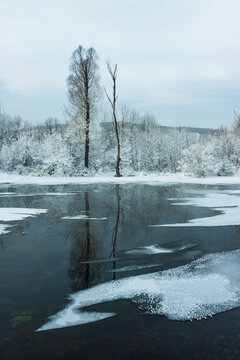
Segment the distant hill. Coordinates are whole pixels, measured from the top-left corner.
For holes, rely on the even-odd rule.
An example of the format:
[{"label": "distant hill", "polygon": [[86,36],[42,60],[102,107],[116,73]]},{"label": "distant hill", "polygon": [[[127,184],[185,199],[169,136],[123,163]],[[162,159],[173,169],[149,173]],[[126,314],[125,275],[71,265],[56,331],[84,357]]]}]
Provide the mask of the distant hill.
[{"label": "distant hill", "polygon": [[[165,126],[157,124],[158,123],[153,123],[152,126],[164,133],[178,130],[179,131],[185,131],[191,133],[195,133],[203,135],[210,135],[214,134],[217,130],[215,129],[207,128],[187,127],[181,127],[183,126],[177,127]],[[127,128],[134,128],[134,127],[138,128],[140,127],[144,132],[144,127],[145,125],[141,123],[126,123],[123,125]],[[100,122],[100,126],[105,129],[108,130],[112,129],[112,125],[113,126],[112,122]]]},{"label": "distant hill", "polygon": [[191,133],[197,133],[206,135],[210,135],[217,131],[214,129],[209,128],[205,128],[187,127],[171,127],[159,125],[160,129],[162,129],[164,131],[178,130],[182,130]]}]

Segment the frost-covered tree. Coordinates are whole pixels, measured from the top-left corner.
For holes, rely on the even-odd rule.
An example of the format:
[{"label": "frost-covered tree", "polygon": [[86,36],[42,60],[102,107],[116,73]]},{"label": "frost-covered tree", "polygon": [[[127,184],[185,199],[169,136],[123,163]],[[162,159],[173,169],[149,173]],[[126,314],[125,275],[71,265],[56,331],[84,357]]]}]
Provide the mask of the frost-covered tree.
[{"label": "frost-covered tree", "polygon": [[85,160],[84,158],[85,167],[88,168],[89,164],[89,146],[90,137],[89,139],[90,122],[96,107],[96,102],[99,96],[99,80],[97,60],[97,56],[96,51],[92,48],[86,49],[80,46],[73,52],[70,67],[70,74],[67,79],[68,90],[69,94],[69,99],[72,106],[74,117],[76,117],[84,122],[85,150]]},{"label": "frost-covered tree", "polygon": [[22,131],[27,131],[25,130],[29,129],[29,125],[26,121],[25,123],[20,116],[17,116],[13,118],[7,114],[2,110],[0,105],[0,145],[3,140],[17,138]]},{"label": "frost-covered tree", "polygon": [[30,132],[26,133],[21,133],[17,138],[11,139],[5,142],[1,148],[0,157],[0,164],[2,169],[9,172],[15,171],[19,173],[27,172],[34,169],[38,166],[42,166],[42,153],[41,148],[35,138]]},{"label": "frost-covered tree", "polygon": [[50,117],[46,119],[44,123],[43,127],[45,131],[51,134],[54,132],[56,132],[60,131],[61,127],[61,126],[57,118],[54,118]]},{"label": "frost-covered tree", "polygon": [[205,145],[197,143],[193,144],[188,148],[183,151],[183,156],[179,161],[178,166],[178,170],[186,174],[193,175],[193,176],[202,177],[206,175],[208,170],[208,163],[211,159],[211,155],[209,151],[210,150],[206,148],[206,145]]},{"label": "frost-covered tree", "polygon": [[73,160],[68,146],[61,134],[55,132],[45,136],[41,145],[43,158],[42,160],[43,164],[42,168],[44,173],[51,175],[55,174],[56,175],[70,175],[73,171]]},{"label": "frost-covered tree", "polygon": [[84,122],[78,117],[73,117],[69,123],[66,128],[65,137],[65,141],[67,142],[73,161],[72,165],[76,174],[80,174],[82,175],[87,174],[91,174],[92,170],[94,174],[94,172],[102,167],[103,157],[104,155],[102,142],[101,137],[101,131],[99,123],[96,118],[93,118],[89,126],[89,161],[91,165],[91,170],[89,173],[89,169],[86,173],[85,160],[85,141]]},{"label": "frost-covered tree", "polygon": [[233,175],[240,171],[240,138],[236,133],[223,129],[205,139],[205,142],[195,144],[189,147],[184,151],[183,158],[179,163],[179,169],[185,173],[187,173],[198,176],[217,175],[217,176],[228,175]]}]

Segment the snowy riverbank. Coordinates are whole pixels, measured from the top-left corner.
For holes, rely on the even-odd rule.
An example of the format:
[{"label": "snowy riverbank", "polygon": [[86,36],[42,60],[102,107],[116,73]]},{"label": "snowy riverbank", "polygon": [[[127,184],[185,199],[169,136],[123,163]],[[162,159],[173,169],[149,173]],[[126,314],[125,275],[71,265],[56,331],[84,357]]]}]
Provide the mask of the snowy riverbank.
[{"label": "snowy riverbank", "polygon": [[104,176],[86,177],[66,177],[44,176],[22,175],[14,174],[0,173],[0,184],[8,183],[11,184],[30,184],[45,185],[78,184],[112,183],[122,184],[133,183],[141,183],[168,184],[180,183],[189,184],[217,185],[224,184],[240,184],[240,177],[234,176],[211,177],[201,178],[186,176],[182,174],[168,175],[158,175],[154,174],[144,175],[138,175],[134,176],[124,177],[117,178],[109,174]]}]

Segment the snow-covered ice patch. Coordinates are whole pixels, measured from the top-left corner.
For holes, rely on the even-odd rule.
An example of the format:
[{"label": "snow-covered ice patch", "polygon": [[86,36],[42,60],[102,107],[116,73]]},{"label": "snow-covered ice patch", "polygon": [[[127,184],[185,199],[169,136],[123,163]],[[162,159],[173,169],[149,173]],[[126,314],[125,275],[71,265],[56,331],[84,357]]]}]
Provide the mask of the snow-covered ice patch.
[{"label": "snow-covered ice patch", "polygon": [[168,318],[174,320],[186,320],[201,319],[240,306],[240,250],[207,255],[186,265],[168,270],[115,280],[95,286],[89,289],[80,291],[70,296],[70,304],[63,310],[52,316],[46,324],[40,327],[37,331],[47,330],[83,324],[112,317],[115,313],[86,312],[82,309],[89,306],[121,299],[130,299],[137,304],[139,308],[150,314],[164,315]]},{"label": "snow-covered ice patch", "polygon": [[[184,227],[203,226],[207,227],[216,226],[227,226],[240,225],[240,197],[230,194],[214,193],[210,193],[200,197],[180,199],[182,202],[173,203],[173,205],[202,207],[209,208],[216,211],[220,212],[220,214],[216,214],[213,216],[201,218],[193,219],[185,223],[163,224],[147,225],[150,227]],[[172,200],[177,200],[175,199],[169,199]]]},{"label": "snow-covered ice patch", "polygon": [[78,214],[80,215],[72,216],[66,216],[61,219],[70,220],[107,220],[107,217],[103,217],[99,218],[95,217],[89,217],[88,215]]},{"label": "snow-covered ice patch", "polygon": [[4,208],[0,208],[0,221],[17,221],[22,220],[28,217],[33,217],[37,215],[39,215],[43,213],[46,213],[47,211],[46,209],[42,209],[24,208],[11,208],[6,207]]},{"label": "snow-covered ice patch", "polygon": [[6,193],[2,192],[0,194],[0,197],[25,197],[42,196],[62,196],[75,195],[75,193],[42,193],[23,193],[5,192]]},{"label": "snow-covered ice patch", "polygon": [[10,228],[11,226],[12,225],[4,224],[0,224],[0,236],[2,234],[6,234],[10,232],[9,226]]},{"label": "snow-covered ice patch", "polygon": [[136,249],[127,250],[125,253],[127,254],[136,255],[146,254],[149,255],[153,254],[170,253],[174,251],[174,250],[157,246],[158,245],[149,245],[151,246],[146,246],[140,247]]}]

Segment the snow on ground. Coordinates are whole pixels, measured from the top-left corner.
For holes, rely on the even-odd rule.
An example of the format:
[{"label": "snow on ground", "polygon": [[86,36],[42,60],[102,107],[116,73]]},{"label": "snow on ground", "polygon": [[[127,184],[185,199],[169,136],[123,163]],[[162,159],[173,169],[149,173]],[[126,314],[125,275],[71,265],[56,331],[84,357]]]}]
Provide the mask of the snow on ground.
[{"label": "snow on ground", "polygon": [[186,265],[168,270],[120,279],[95,286],[89,289],[80,291],[70,296],[70,304],[63,310],[52,316],[48,322],[37,330],[38,331],[60,328],[93,322],[111,317],[115,315],[114,313],[88,312],[81,309],[89,306],[121,299],[130,299],[137,304],[139,308],[150,314],[164,315],[171,320],[184,320],[201,319],[240,306],[240,250],[226,252],[207,255]]},{"label": "snow on ground", "polygon": [[[210,217],[201,218],[189,220],[187,223],[163,224],[157,225],[149,225],[149,227],[162,227],[160,226],[169,227],[182,227],[203,226],[207,227],[214,226],[227,226],[240,225],[240,197],[232,195],[231,191],[230,194],[217,193],[213,193],[205,194],[201,197],[178,199],[183,201],[181,202],[173,203],[173,205],[203,207],[210,208],[216,211],[219,211],[220,213]],[[175,200],[174,198],[169,200]]]},{"label": "snow on ground", "polygon": [[193,177],[185,176],[181,174],[171,175],[141,175],[117,178],[111,175],[90,177],[60,177],[42,176],[42,177],[26,175],[26,176],[2,173],[0,173],[0,184],[8,183],[11,184],[26,184],[49,185],[72,184],[85,184],[108,183],[115,183],[119,184],[132,183],[149,183],[155,185],[166,184],[183,183],[190,184],[194,183],[199,184],[213,185],[218,184],[240,184],[240,177],[217,177],[197,178]]}]

